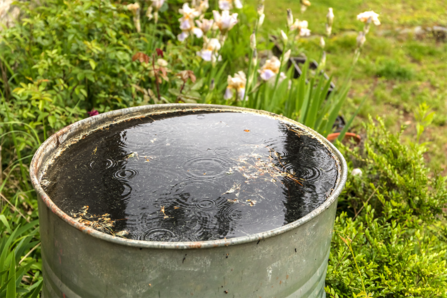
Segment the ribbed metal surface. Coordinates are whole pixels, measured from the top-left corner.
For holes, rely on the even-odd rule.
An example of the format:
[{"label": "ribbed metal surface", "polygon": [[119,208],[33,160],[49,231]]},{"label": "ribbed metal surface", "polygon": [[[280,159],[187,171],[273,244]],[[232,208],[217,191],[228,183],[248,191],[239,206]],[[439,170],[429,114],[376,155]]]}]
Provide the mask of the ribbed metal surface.
[{"label": "ribbed metal surface", "polygon": [[[159,297],[238,297],[243,298],[274,297],[279,298],[324,297],[324,283],[335,215],[337,198],[345,184],[347,171],[345,160],[337,150],[320,135],[298,123],[283,117],[266,112],[226,106],[179,104],[136,107],[107,113],[80,121],[63,129],[48,139],[35,154],[31,166],[31,179],[39,197],[39,208],[44,279],[44,297]],[[333,154],[338,164],[340,175],[332,195],[318,208],[304,217],[292,223],[273,230],[243,237],[221,240],[197,242],[156,242],[132,240],[110,236],[80,224],[59,209],[41,188],[40,181],[45,164],[65,146],[98,128],[135,117],[174,111],[234,111],[267,115],[301,127],[320,140]]]}]

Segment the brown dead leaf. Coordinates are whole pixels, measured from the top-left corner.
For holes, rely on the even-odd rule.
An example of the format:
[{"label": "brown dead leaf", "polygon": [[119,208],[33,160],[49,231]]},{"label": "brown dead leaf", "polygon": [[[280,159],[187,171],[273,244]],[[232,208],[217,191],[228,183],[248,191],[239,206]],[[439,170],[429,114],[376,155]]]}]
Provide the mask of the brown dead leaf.
[{"label": "brown dead leaf", "polygon": [[132,61],[136,61],[137,60],[141,62],[141,63],[145,62],[144,63],[148,64],[150,59],[148,55],[141,52],[137,52],[137,53],[133,55],[132,60]]}]

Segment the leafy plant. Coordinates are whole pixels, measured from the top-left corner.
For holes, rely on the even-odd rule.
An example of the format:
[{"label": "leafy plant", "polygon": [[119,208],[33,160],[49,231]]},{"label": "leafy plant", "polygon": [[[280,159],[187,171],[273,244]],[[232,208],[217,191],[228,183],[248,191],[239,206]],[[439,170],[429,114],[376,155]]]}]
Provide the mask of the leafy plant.
[{"label": "leafy plant", "polygon": [[0,220],[2,223],[0,226],[0,232],[2,236],[0,242],[0,297],[27,297],[31,298],[38,297],[42,286],[41,267],[41,262],[34,259],[33,254],[41,243],[36,239],[38,231],[37,225],[38,221],[27,223],[25,219],[20,217],[15,220],[5,217],[9,213],[5,210],[11,208],[7,204],[3,209],[0,215]]},{"label": "leafy plant", "polygon": [[385,127],[383,121],[379,118],[376,125],[372,120],[366,127],[368,135],[364,147],[353,149],[340,145],[343,155],[353,158],[349,162],[350,170],[354,167],[361,169],[362,174],[350,175],[339,201],[340,214],[336,220],[327,278],[327,292],[334,297],[351,297],[355,294],[370,294],[376,297],[401,297],[405,296],[424,297],[443,297],[447,284],[446,251],[447,247],[443,208],[447,202],[446,177],[430,175],[430,170],[426,167],[423,155],[426,149],[425,144],[413,143],[407,145],[403,144],[399,134],[391,134]]}]

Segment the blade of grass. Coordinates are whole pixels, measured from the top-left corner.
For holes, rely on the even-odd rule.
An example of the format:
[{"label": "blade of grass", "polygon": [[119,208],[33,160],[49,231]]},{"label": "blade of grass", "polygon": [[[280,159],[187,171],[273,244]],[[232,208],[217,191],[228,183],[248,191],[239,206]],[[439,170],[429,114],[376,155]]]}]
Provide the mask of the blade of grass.
[{"label": "blade of grass", "polygon": [[354,119],[357,115],[360,110],[363,106],[366,100],[366,97],[364,97],[362,101],[354,113],[351,117],[347,122],[344,127],[340,133],[339,138],[338,136],[337,141],[341,142],[343,139],[346,133],[350,127]]},{"label": "blade of grass", "polygon": [[320,101],[321,103],[320,97],[322,93],[323,83],[323,79],[322,81],[321,77],[315,89],[312,93],[312,97],[310,99],[310,104],[306,118],[305,125],[313,129],[315,128],[314,126],[316,121],[318,112],[320,107]]},{"label": "blade of grass", "polygon": [[310,100],[312,96],[312,92],[313,88],[312,87],[314,83],[314,79],[312,78],[310,82],[305,87],[305,96],[304,96],[302,105],[300,111],[300,115],[299,122],[304,124],[306,120],[309,104]]},{"label": "blade of grass", "polygon": [[334,123],[337,116],[338,116],[339,112],[345,101],[350,88],[349,89],[350,85],[348,82],[347,86],[346,84],[340,93],[335,95],[334,97],[333,106],[330,112],[328,119],[327,125],[323,132],[322,133],[325,137],[332,131],[332,127]]},{"label": "blade of grass", "polygon": [[7,285],[6,298],[16,298],[16,270],[15,261],[14,252],[11,252],[12,255],[10,265],[9,279],[10,279]]}]

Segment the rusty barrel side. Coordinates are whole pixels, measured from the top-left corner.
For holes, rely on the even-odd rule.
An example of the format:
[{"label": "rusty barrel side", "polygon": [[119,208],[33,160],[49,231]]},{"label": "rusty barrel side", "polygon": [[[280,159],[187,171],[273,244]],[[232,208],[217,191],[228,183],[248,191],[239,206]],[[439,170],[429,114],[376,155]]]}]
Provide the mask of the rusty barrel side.
[{"label": "rusty barrel side", "polygon": [[[63,129],[48,139],[39,149],[33,159],[31,167],[31,178],[39,197],[39,215],[41,235],[44,282],[43,294],[45,298],[56,297],[157,297],[161,298],[184,297],[238,297],[243,298],[274,297],[279,298],[324,297],[324,283],[336,210],[337,198],[345,184],[347,171],[345,160],[337,150],[321,136],[300,124],[286,118],[266,112],[225,106],[173,104],[138,107],[111,112],[83,120]],[[159,113],[178,111],[233,111],[268,115],[304,128],[323,142],[336,158],[340,175],[332,195],[319,207],[304,217],[292,223],[270,231],[247,236],[221,240],[197,242],[158,242],[131,240],[110,236],[80,224],[59,209],[42,189],[40,183],[45,165],[65,146],[97,128],[131,118]]]}]

